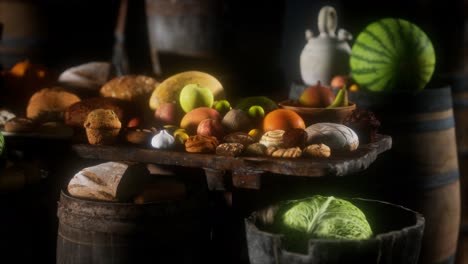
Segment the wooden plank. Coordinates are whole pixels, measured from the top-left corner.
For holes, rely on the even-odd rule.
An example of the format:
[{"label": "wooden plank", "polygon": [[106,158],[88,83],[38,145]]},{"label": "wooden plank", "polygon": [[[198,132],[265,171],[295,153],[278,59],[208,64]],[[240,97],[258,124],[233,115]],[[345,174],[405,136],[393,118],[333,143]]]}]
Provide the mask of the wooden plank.
[{"label": "wooden plank", "polygon": [[259,190],[261,186],[261,176],[263,173],[263,171],[255,171],[240,169],[236,169],[232,171],[232,180],[233,186],[238,187],[236,188],[254,189]]},{"label": "wooden plank", "polygon": [[263,157],[232,157],[220,156],[213,154],[205,154],[189,153],[181,151],[173,151],[150,149],[145,149],[127,145],[101,146],[82,144],[72,146],[73,151],[81,158],[117,161],[131,161],[188,167],[206,168],[223,171],[237,170],[240,169],[247,171],[260,171],[293,176],[317,177],[328,176],[343,176],[359,172],[368,168],[375,160],[379,154],[391,148],[392,142],[391,137],[386,135],[378,135],[376,142],[360,146],[356,151],[347,153],[336,153],[327,159],[311,158],[285,158]]}]

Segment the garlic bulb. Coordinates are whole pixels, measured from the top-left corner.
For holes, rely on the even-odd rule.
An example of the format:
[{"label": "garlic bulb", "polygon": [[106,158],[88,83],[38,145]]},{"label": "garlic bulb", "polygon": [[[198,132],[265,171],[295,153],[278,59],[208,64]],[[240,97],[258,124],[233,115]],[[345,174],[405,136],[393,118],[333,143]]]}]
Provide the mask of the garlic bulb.
[{"label": "garlic bulb", "polygon": [[169,133],[165,130],[162,130],[152,138],[151,143],[152,147],[158,149],[169,149],[175,146],[175,138]]}]

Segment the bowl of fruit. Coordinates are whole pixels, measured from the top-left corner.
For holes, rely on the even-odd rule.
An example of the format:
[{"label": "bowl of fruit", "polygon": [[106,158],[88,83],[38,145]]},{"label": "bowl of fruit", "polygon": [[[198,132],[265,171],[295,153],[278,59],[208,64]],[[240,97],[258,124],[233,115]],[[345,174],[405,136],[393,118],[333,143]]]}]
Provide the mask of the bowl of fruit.
[{"label": "bowl of fruit", "polygon": [[302,117],[307,125],[314,123],[323,122],[342,123],[345,117],[351,113],[356,108],[356,104],[348,100],[348,92],[346,87],[341,88],[336,95],[332,91],[328,86],[323,85],[318,82],[317,84],[309,87],[304,90],[298,100],[289,99],[278,103],[279,107],[294,111]]}]

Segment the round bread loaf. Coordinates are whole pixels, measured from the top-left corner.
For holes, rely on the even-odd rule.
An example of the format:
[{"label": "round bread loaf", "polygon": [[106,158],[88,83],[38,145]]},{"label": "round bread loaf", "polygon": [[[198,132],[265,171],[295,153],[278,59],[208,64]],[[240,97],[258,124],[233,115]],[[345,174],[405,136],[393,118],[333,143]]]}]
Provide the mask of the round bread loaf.
[{"label": "round bread loaf", "polygon": [[126,101],[120,99],[104,97],[95,97],[93,98],[85,99],[70,106],[65,112],[65,124],[75,127],[82,127],[89,113],[94,110],[99,108],[104,109],[112,110],[117,116],[122,123],[126,124],[129,119],[139,115],[136,110],[134,106],[130,103]]},{"label": "round bread loaf", "polygon": [[153,91],[159,84],[157,80],[151,77],[142,75],[126,75],[113,78],[102,86],[100,90],[100,94],[105,97],[111,97],[133,102],[138,103],[144,103],[145,107]]},{"label": "round bread loaf", "polygon": [[69,92],[64,89],[60,87],[55,87],[51,88],[44,88],[33,94],[29,101],[26,111],[26,117],[34,120],[42,122],[53,121],[63,121],[63,116],[66,109],[73,104],[81,100],[76,94]]}]

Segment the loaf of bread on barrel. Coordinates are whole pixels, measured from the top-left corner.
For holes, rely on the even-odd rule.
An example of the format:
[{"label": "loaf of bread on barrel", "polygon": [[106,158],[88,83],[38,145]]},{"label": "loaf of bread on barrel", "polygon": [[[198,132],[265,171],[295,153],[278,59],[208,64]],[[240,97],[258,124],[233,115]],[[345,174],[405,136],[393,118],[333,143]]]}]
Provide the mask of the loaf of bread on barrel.
[{"label": "loaf of bread on barrel", "polygon": [[132,164],[121,162],[108,162],[85,168],[78,172],[71,180],[68,185],[68,191],[72,196],[84,198],[108,201],[118,201],[123,202],[128,201],[143,191],[144,187],[150,180],[150,175],[145,165],[138,163]]}]

